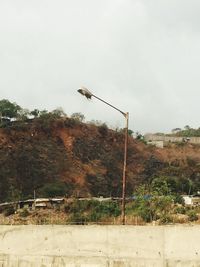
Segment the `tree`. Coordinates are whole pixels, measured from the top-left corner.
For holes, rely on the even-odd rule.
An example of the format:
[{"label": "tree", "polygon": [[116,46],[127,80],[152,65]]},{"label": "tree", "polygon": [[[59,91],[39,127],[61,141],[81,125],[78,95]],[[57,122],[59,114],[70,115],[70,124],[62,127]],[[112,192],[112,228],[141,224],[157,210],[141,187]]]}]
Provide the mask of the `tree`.
[{"label": "tree", "polygon": [[43,187],[38,190],[40,196],[45,197],[52,197],[65,196],[67,192],[68,194],[72,192],[69,191],[74,187],[70,184],[65,184],[64,182],[57,181],[50,183],[45,183]]},{"label": "tree", "polygon": [[108,127],[104,122],[102,125],[98,126],[98,131],[101,135],[102,137],[106,137],[108,133]]},{"label": "tree", "polygon": [[18,119],[23,120],[29,119],[28,118],[28,117],[30,113],[28,109],[21,109],[18,113]]},{"label": "tree", "polygon": [[173,130],[172,128],[172,133],[175,133],[181,131],[181,128],[174,128]]},{"label": "tree", "polygon": [[109,181],[110,183],[109,178],[104,175],[98,174],[98,173],[95,175],[87,174],[86,178],[87,184],[88,182],[89,189],[91,193],[91,195],[96,196],[102,196],[106,197],[110,196],[109,185]]},{"label": "tree", "polygon": [[41,111],[40,112],[39,114],[40,116],[41,117],[45,116],[49,113],[48,110],[45,109]]},{"label": "tree", "polygon": [[128,129],[128,135],[131,136],[133,135],[134,131],[130,129]]},{"label": "tree", "polygon": [[139,140],[143,140],[144,138],[144,137],[141,133],[137,132],[136,133],[136,139]]},{"label": "tree", "polygon": [[185,128],[185,130],[190,130],[191,129],[189,125],[187,125],[183,128]]},{"label": "tree", "polygon": [[151,184],[151,191],[155,192],[159,195],[169,195],[171,193],[170,190],[169,186],[168,186],[167,182],[164,177],[157,177],[155,178],[154,178]]},{"label": "tree", "polygon": [[2,121],[2,118],[7,119],[17,118],[19,114],[19,112],[23,109],[20,106],[15,103],[11,103],[9,100],[6,99],[0,100],[0,117]]},{"label": "tree", "polygon": [[149,222],[153,221],[154,220],[160,219],[161,222],[168,222],[171,220],[170,217],[170,212],[172,207],[173,201],[173,197],[170,193],[170,189],[168,187],[167,183],[158,178],[155,178],[150,185],[143,185],[139,187],[136,191],[135,195],[134,207],[136,214],[137,214],[142,217],[144,221]]},{"label": "tree", "polygon": [[62,117],[66,116],[66,114],[62,108],[60,107],[58,108],[56,108],[56,109],[52,111],[52,114],[59,118]]},{"label": "tree", "polygon": [[73,113],[71,116],[72,119],[82,122],[85,120],[85,117],[82,113],[78,112],[77,113]]},{"label": "tree", "polygon": [[35,109],[29,113],[34,116],[36,118],[39,116],[40,112],[38,109]]}]

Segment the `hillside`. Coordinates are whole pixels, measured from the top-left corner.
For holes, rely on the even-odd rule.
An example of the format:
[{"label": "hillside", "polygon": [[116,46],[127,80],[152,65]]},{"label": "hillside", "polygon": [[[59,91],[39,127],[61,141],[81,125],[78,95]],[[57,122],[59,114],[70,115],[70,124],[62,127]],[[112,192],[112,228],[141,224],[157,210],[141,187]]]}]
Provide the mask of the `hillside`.
[{"label": "hillside", "polygon": [[[123,130],[119,131],[114,131],[108,128],[105,124],[99,125],[82,123],[79,119],[60,116],[55,116],[48,112],[45,116],[29,119],[11,122],[3,126],[0,131],[0,202],[25,198],[33,197],[34,191],[38,197],[65,195],[82,197],[89,196],[121,196],[121,186],[123,162],[124,140]],[[151,183],[152,179],[156,177],[160,177],[160,179],[166,179],[171,186],[172,191],[183,193],[194,192],[198,190],[200,185],[199,179],[200,171],[200,147],[188,144],[176,145],[170,145],[166,148],[160,149],[146,145],[141,141],[129,136],[127,175],[127,194],[131,195],[138,185],[145,183]]]},{"label": "hillside", "polygon": [[[43,119],[39,118],[22,122],[15,122],[4,128],[0,128],[0,163],[1,169],[0,178],[0,197],[1,201],[23,197],[28,197],[33,196],[34,189],[39,195],[54,194],[63,194],[79,196],[98,195],[109,195],[119,196],[121,193],[121,173],[123,161],[123,134],[108,129],[105,125],[99,126],[85,124],[77,120],[68,118],[47,118]],[[139,156],[142,151],[142,145],[137,144],[130,136],[129,144],[128,179],[132,188],[135,183],[134,177],[143,167],[143,161],[150,156],[146,152],[141,159]],[[134,171],[132,171],[133,166],[134,161]]]}]

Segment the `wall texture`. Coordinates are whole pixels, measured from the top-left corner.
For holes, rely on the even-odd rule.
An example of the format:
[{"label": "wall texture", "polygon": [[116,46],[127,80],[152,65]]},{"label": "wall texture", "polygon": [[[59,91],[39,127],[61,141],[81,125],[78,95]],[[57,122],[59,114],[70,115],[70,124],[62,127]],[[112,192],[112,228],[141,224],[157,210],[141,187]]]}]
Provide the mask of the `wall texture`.
[{"label": "wall texture", "polygon": [[171,267],[200,267],[200,226],[109,226],[35,226],[0,226],[0,267],[83,267]]},{"label": "wall texture", "polygon": [[163,135],[149,134],[145,134],[144,137],[145,140],[148,141],[162,141],[166,143],[173,142],[171,143],[175,142],[179,143],[187,140],[188,143],[195,144],[200,144],[200,137],[188,137],[188,141],[186,137],[185,138],[183,137],[169,136]]}]

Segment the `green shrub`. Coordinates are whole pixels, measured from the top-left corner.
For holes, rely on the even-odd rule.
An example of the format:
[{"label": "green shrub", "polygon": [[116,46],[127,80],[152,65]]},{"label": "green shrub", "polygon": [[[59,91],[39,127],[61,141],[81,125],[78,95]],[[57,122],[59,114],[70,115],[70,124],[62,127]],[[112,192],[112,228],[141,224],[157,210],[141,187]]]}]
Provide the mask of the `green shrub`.
[{"label": "green shrub", "polygon": [[53,183],[48,183],[43,186],[39,191],[40,195],[45,196],[43,197],[48,197],[63,196],[70,191],[70,185],[66,185],[65,183],[61,182],[51,182]]},{"label": "green shrub", "polygon": [[66,118],[64,121],[64,126],[67,128],[72,128],[76,126],[78,124],[79,124],[81,123],[75,120],[70,118]]},{"label": "green shrub", "polygon": [[136,208],[136,214],[142,218],[145,222],[151,222],[153,220],[157,220],[158,218],[157,214],[151,209],[149,201],[145,200],[143,201],[145,202],[140,202]]},{"label": "green shrub", "polygon": [[167,192],[169,191],[166,183],[162,181],[160,182],[157,178],[156,181],[155,179],[150,187],[146,186],[148,185],[140,186],[137,190],[135,196],[134,204],[133,208],[135,212],[135,214],[139,216],[146,222],[151,222],[170,214],[172,207],[173,202],[173,198],[172,195],[168,195]]},{"label": "green shrub", "polygon": [[80,224],[84,224],[88,222],[97,222],[109,217],[115,217],[119,216],[121,212],[119,204],[116,202],[111,201],[101,202],[94,200],[75,200],[75,201],[71,203],[67,203],[64,207],[65,212],[70,214],[69,222],[74,223]]},{"label": "green shrub", "polygon": [[10,207],[6,207],[3,212],[4,215],[7,216],[13,215],[15,212],[15,208],[12,206],[8,206]]},{"label": "green shrub", "polygon": [[92,222],[97,222],[101,220],[101,218],[102,214],[99,213],[94,210],[93,210],[90,215],[89,217],[89,221]]},{"label": "green shrub", "polygon": [[174,203],[178,203],[179,204],[184,205],[184,200],[182,196],[178,194],[176,194],[173,196],[174,202]]},{"label": "green shrub", "polygon": [[110,201],[106,202],[108,201],[104,202],[99,202],[97,206],[95,207],[94,211],[97,213],[101,214],[101,216],[105,217],[112,216],[116,217],[120,215],[121,211],[120,210],[119,204],[116,202]]},{"label": "green shrub", "polygon": [[179,206],[175,208],[175,213],[181,214],[185,214],[186,212],[186,211],[185,207],[181,206]]},{"label": "green shrub", "polygon": [[160,224],[166,224],[174,222],[173,221],[173,220],[172,216],[171,216],[167,214],[163,214],[160,218]]},{"label": "green shrub", "polygon": [[64,206],[64,211],[65,213],[69,213],[70,211],[70,209],[71,203],[66,203]]},{"label": "green shrub", "polygon": [[26,217],[30,214],[27,208],[25,208],[19,213],[20,217],[26,218],[24,217]]},{"label": "green shrub", "polygon": [[190,221],[194,221],[198,220],[198,215],[197,215],[195,210],[189,210],[187,213],[189,220]]},{"label": "green shrub", "polygon": [[69,208],[69,212],[72,213],[76,213],[80,212],[78,213],[84,212],[88,210],[91,204],[90,201],[86,200],[76,200],[72,202]]},{"label": "green shrub", "polygon": [[108,126],[104,123],[98,127],[98,131],[102,137],[105,137],[108,133]]},{"label": "green shrub", "polygon": [[73,213],[70,217],[68,221],[69,222],[75,224],[79,224],[83,225],[87,223],[88,221],[87,215],[86,217],[85,215],[80,213],[81,212],[75,212],[77,213]]}]

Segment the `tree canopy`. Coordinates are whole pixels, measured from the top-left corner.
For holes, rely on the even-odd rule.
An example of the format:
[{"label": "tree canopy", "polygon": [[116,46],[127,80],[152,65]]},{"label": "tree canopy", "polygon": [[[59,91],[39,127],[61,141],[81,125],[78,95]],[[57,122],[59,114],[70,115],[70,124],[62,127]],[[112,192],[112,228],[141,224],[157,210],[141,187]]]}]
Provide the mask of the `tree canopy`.
[{"label": "tree canopy", "polygon": [[8,119],[17,118],[19,114],[19,112],[23,109],[20,106],[13,102],[13,103],[6,99],[2,99],[4,100],[0,100],[0,115],[1,119]]}]

